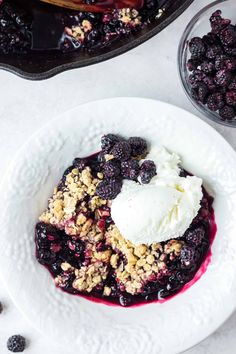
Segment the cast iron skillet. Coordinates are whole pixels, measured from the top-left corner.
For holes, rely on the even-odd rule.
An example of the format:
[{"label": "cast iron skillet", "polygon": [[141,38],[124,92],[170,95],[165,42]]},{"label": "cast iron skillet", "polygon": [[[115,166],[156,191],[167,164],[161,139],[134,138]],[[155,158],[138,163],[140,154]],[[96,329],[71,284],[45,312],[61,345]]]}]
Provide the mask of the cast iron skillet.
[{"label": "cast iron skillet", "polygon": [[126,38],[120,39],[110,45],[109,47],[96,50],[95,52],[89,54],[82,52],[75,52],[64,54],[58,51],[45,51],[31,52],[25,55],[20,54],[18,55],[0,55],[0,68],[11,72],[26,79],[35,80],[39,80],[46,79],[66,70],[82,67],[98,63],[122,54],[131,49],[141,44],[155,35],[162,30],[180,15],[194,0],[177,0],[157,22],[153,22],[148,25],[142,30]]}]

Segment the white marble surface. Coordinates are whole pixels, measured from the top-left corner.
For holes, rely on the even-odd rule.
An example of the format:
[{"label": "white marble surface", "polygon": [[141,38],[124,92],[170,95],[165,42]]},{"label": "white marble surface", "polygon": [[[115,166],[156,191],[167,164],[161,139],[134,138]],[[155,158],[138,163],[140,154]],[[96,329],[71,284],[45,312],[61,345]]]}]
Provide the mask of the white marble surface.
[{"label": "white marble surface", "polygon": [[[200,115],[192,106],[186,97],[181,87],[177,72],[176,58],[178,42],[186,24],[199,9],[213,1],[205,0],[195,0],[188,10],[165,30],[155,37],[137,48],[121,56],[100,64],[77,70],[66,72],[46,81],[40,82],[34,82],[26,81],[6,72],[0,71],[1,86],[0,94],[0,170],[2,175],[12,157],[20,146],[39,128],[46,122],[59,114],[84,102],[107,97],[122,96],[129,96],[148,97],[169,102]],[[29,341],[29,345],[26,353],[35,354],[47,353],[54,354],[60,354],[69,353],[69,348],[56,348],[52,343],[48,342],[32,328],[14,306],[0,283],[0,299],[5,305],[4,311],[0,318],[0,354],[9,353],[5,346],[6,341],[9,336],[16,333],[20,333],[26,336]],[[235,354],[236,340],[236,313],[229,320],[210,337],[196,347],[187,351],[188,354]],[[236,149],[236,130],[211,123]]]}]

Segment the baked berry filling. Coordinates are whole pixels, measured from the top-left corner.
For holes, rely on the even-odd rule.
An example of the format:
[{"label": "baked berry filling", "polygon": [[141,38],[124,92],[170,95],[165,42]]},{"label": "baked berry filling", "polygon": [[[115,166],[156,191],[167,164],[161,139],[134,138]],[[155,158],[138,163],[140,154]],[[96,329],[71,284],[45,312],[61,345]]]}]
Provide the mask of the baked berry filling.
[{"label": "baked berry filling", "polygon": [[[122,38],[126,38],[140,31],[149,23],[153,21],[157,22],[160,17],[174,4],[174,0],[145,0],[142,8],[138,10],[134,8],[125,8],[117,10],[108,10],[103,13],[97,13],[90,11],[74,11],[46,4],[41,1],[15,0],[0,0],[0,53],[8,54],[15,53],[19,53],[23,54],[40,50],[56,50],[64,52],[82,51],[91,52],[108,47],[114,42]],[[87,5],[96,3],[96,1],[87,0],[83,3]]]},{"label": "baked berry filling", "polygon": [[[127,306],[165,299],[177,293],[189,282],[193,279],[208,254],[213,234],[212,221],[214,217],[214,212],[212,207],[213,199],[202,187],[203,195],[198,213],[182,237],[169,239],[168,241],[149,244],[134,244],[123,237],[111,217],[111,202],[121,190],[123,179],[132,179],[138,183],[138,179],[144,179],[143,183],[148,183],[154,175],[158,174],[154,162],[147,160],[137,163],[147,151],[147,146],[143,139],[137,138],[127,147],[126,141],[110,134],[102,138],[102,151],[87,158],[76,158],[72,166],[67,169],[49,201],[48,208],[41,216],[36,226],[36,256],[39,262],[47,268],[55,280],[56,285],[68,293],[85,296],[91,299],[99,298],[105,302]],[[188,172],[182,170],[180,175],[189,176]]]}]

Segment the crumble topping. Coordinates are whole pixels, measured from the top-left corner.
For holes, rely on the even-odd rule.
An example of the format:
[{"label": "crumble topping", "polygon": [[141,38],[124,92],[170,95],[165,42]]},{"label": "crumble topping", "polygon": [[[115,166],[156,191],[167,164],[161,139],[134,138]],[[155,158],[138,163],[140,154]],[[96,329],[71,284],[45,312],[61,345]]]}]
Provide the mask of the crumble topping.
[{"label": "crumble topping", "polygon": [[[58,286],[64,287],[68,279],[69,274],[74,276],[73,288],[82,291],[90,292],[105,280],[108,274],[108,264],[114,269],[115,275],[121,289],[133,295],[141,292],[144,286],[148,281],[152,281],[168,273],[168,269],[165,262],[167,254],[172,260],[179,255],[184,242],[176,240],[170,240],[164,247],[159,243],[153,243],[150,247],[144,244],[140,245],[134,245],[123,237],[115,225],[112,223],[106,232],[103,220],[103,216],[110,217],[110,211],[102,208],[109,206],[109,201],[102,199],[95,194],[96,188],[103,177],[103,173],[98,173],[97,179],[93,177],[90,166],[80,171],[75,168],[65,177],[65,184],[62,190],[54,189],[54,193],[49,201],[48,208],[39,218],[41,222],[53,224],[60,229],[64,229],[67,235],[77,238],[85,242],[85,252],[87,265],[83,265],[80,269],[74,267],[68,262],[63,262],[60,267],[65,274],[56,276],[55,282]],[[108,249],[97,251],[97,245],[102,242]],[[104,296],[109,296],[111,289],[107,285],[103,291]],[[94,213],[94,218],[88,217],[89,213]],[[77,209],[78,203],[80,203],[79,212]],[[86,197],[90,198],[86,201]]]},{"label": "crumble topping", "polygon": [[127,292],[131,294],[135,294],[140,292],[147,281],[152,281],[168,273],[167,267],[164,261],[166,257],[163,255],[168,254],[173,259],[180,254],[180,252],[183,242],[176,240],[171,240],[165,245],[164,250],[160,243],[153,244],[149,247],[146,245],[140,245],[136,246],[122,236],[116,226],[112,225],[106,234],[107,243],[111,245],[112,249],[120,252],[111,258],[110,263],[115,270],[116,275],[121,287]]},{"label": "crumble topping", "polygon": [[[88,220],[82,212],[87,213],[88,207],[93,211],[101,206],[106,205],[108,202],[95,195],[96,188],[99,183],[102,176],[99,174],[100,178],[93,178],[90,167],[86,167],[81,173],[76,167],[66,176],[64,190],[59,190],[55,187],[52,198],[50,198],[47,210],[40,216],[39,220],[46,223],[50,223],[56,225],[60,228],[66,227],[68,233],[75,235],[82,232],[83,235],[86,235],[91,225],[91,221]],[[76,216],[76,208],[79,202],[82,202],[80,208],[81,212]],[[86,195],[92,197],[89,202],[89,205],[83,201]]]}]

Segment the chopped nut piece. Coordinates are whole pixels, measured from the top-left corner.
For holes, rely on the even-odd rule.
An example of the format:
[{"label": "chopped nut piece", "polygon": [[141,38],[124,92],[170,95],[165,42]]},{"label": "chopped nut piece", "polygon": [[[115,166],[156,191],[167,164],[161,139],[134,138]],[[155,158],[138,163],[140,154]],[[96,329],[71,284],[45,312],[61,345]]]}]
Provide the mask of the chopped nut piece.
[{"label": "chopped nut piece", "polygon": [[113,159],[114,157],[114,156],[110,154],[106,154],[105,156],[105,160],[108,161]]},{"label": "chopped nut piece", "polygon": [[81,213],[77,216],[76,223],[78,225],[83,225],[86,221],[87,220],[86,216],[82,213]]},{"label": "chopped nut piece", "polygon": [[103,295],[106,296],[110,296],[111,292],[111,288],[107,286],[104,287]]},{"label": "chopped nut piece", "polygon": [[87,235],[91,226],[93,222],[93,221],[92,219],[88,219],[82,227],[81,236],[83,236]]},{"label": "chopped nut piece", "polygon": [[113,268],[116,268],[117,266],[117,265],[119,258],[118,254],[112,254],[110,259],[110,263]]},{"label": "chopped nut piece", "polygon": [[103,179],[104,177],[104,176],[102,172],[98,172],[97,175],[97,176],[99,179]]},{"label": "chopped nut piece", "polygon": [[67,271],[72,268],[70,264],[66,262],[65,262],[61,264],[61,267],[63,271]]},{"label": "chopped nut piece", "polygon": [[146,263],[143,267],[145,271],[147,271],[151,270],[151,265],[147,264]]},{"label": "chopped nut piece", "polygon": [[139,245],[135,247],[134,250],[134,254],[139,257],[143,256],[146,252],[147,250],[147,246],[143,245]]},{"label": "chopped nut piece", "polygon": [[146,259],[148,264],[150,264],[150,265],[154,263],[155,259],[153,255],[148,255]]},{"label": "chopped nut piece", "polygon": [[143,259],[139,259],[137,262],[137,266],[139,267],[143,267],[146,263],[146,259],[144,257]]}]

